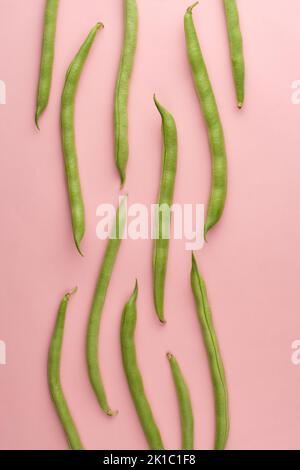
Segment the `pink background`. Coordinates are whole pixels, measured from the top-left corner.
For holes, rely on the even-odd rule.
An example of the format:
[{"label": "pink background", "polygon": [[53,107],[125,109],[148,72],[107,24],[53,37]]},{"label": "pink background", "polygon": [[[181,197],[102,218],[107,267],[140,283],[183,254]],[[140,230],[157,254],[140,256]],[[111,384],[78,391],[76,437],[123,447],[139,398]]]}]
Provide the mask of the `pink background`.
[{"label": "pink background", "polygon": [[[62,0],[59,7],[53,84],[49,106],[42,118],[40,133],[34,127],[35,99],[39,65],[44,0],[0,0],[0,77],[7,85],[7,104],[0,107],[1,151],[0,193],[1,228],[1,299],[0,338],[7,344],[7,365],[0,368],[0,449],[66,449],[66,441],[48,393],[46,370],[47,352],[59,302],[66,290],[78,285],[79,291],[70,304],[66,324],[62,363],[62,381],[65,393],[85,446],[89,449],[141,449],[147,446],[129,394],[122,367],[119,340],[119,327],[122,308],[132,291],[137,276],[140,286],[136,339],[138,358],[153,411],[159,425],[166,448],[180,448],[180,426],[175,392],[165,354],[169,349],[177,356],[190,387],[196,422],[196,448],[209,449],[213,446],[214,418],[212,391],[207,361],[197,320],[189,280],[191,261],[182,241],[171,241],[166,291],[167,326],[162,327],[156,319],[152,299],[151,271],[152,241],[125,241],[121,248],[104,308],[100,339],[102,372],[111,406],[120,410],[116,419],[103,416],[88,381],[85,360],[85,335],[90,303],[105,244],[96,238],[96,208],[102,202],[118,203],[119,179],[114,165],[112,116],[114,87],[122,41],[122,0]],[[222,0],[202,0],[194,17],[223,121],[229,160],[229,188],[226,209],[221,222],[209,235],[209,242],[197,257],[206,282],[227,373],[230,399],[231,431],[227,449],[299,449],[300,395],[300,368],[291,363],[291,343],[300,336],[299,290],[300,260],[299,250],[300,174],[299,142],[300,108],[291,103],[291,83],[299,77],[300,5],[298,0],[238,0],[247,66],[246,101],[242,112],[236,110]],[[178,128],[179,148],[175,203],[207,203],[210,178],[210,159],[205,128],[194,90],[185,50],[183,18],[189,0],[138,0],[140,21],[139,38],[129,104],[130,134],[130,157],[125,190],[129,192],[129,203],[155,203],[161,167],[160,118],[152,102],[152,93],[174,114]],[[90,29],[100,19],[106,28],[98,35],[83,73],[76,101],[76,125],[79,162],[87,216],[83,259],[77,254],[72,240],[59,131],[60,97],[67,67]]]}]

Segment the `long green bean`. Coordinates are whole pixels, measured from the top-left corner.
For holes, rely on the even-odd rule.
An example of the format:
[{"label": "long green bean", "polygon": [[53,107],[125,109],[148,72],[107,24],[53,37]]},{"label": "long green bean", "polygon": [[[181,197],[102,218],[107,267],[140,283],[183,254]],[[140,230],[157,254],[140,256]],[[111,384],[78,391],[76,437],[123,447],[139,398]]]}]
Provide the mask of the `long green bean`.
[{"label": "long green bean", "polygon": [[90,50],[98,31],[103,28],[103,23],[97,23],[90,32],[71,64],[67,72],[61,100],[61,130],[65,169],[70,204],[73,233],[75,244],[80,254],[82,254],[80,246],[85,230],[85,215],[78,168],[76,144],[75,141],[74,116],[74,104],[76,92],[83,67],[87,59]]},{"label": "long green bean", "polygon": [[129,90],[129,84],[133,68],[135,52],[137,43],[138,21],[138,13],[136,0],[123,0],[124,8],[124,42],[120,62],[115,91],[114,122],[115,130],[115,156],[116,164],[120,177],[122,187],[125,181],[129,150],[128,139],[128,114],[127,110]]},{"label": "long green bean", "polygon": [[123,364],[129,388],[140,422],[149,445],[150,449],[155,450],[160,450],[164,449],[159,430],[153,416],[151,408],[145,393],[143,381],[137,362],[134,338],[137,317],[136,302],[138,291],[137,282],[133,293],[123,310],[121,326],[121,344]]},{"label": "long green bean", "polygon": [[181,371],[178,363],[175,357],[169,352],[167,355],[170,365],[176,389],[180,411],[181,424],[182,442],[182,450],[194,450],[194,422],[193,413],[189,390]]},{"label": "long green bean", "polygon": [[164,145],[163,160],[158,207],[158,212],[157,237],[154,242],[153,265],[154,301],[156,310],[159,320],[163,323],[165,322],[164,313],[164,299],[165,283],[169,245],[171,210],[173,199],[175,181],[177,164],[177,133],[175,121],[173,117],[158,101],[154,95],[154,101],[162,119],[162,129]]},{"label": "long green bean", "polygon": [[88,370],[90,381],[100,406],[105,413],[110,416],[114,416],[117,412],[113,410],[109,407],[103,382],[100,371],[99,360],[99,350],[98,346],[99,340],[100,322],[107,292],[115,263],[120,246],[126,218],[125,204],[126,198],[123,199],[117,211],[114,231],[116,236],[109,239],[103,259],[94,294],[89,316],[86,341],[86,355]]},{"label": "long green bean", "polygon": [[221,450],[225,449],[229,432],[228,394],[224,368],[216,334],[214,329],[211,311],[208,301],[205,283],[199,272],[194,254],[192,260],[191,283],[195,301],[198,317],[201,327],[209,362],[211,375],[214,389],[216,425],[215,436],[215,450]]},{"label": "long green bean", "polygon": [[35,119],[36,126],[39,130],[39,118],[46,108],[48,104],[49,100],[52,79],[55,48],[55,44],[56,24],[59,0],[46,0],[44,19],[44,26],[42,46],[40,68],[37,96]]},{"label": "long green bean", "polygon": [[245,66],[243,48],[243,41],[240,26],[239,15],[236,0],[224,0],[224,5],[226,17],[228,34],[230,51],[232,66],[233,76],[235,85],[238,108],[242,108],[244,101],[245,89]]},{"label": "long green bean", "polygon": [[61,354],[63,339],[65,319],[68,304],[71,297],[76,291],[78,289],[75,289],[64,296],[60,304],[54,331],[51,340],[48,357],[48,380],[51,396],[58,415],[64,430],[70,448],[74,450],[83,450],[83,445],[72,417],[62,389],[60,378],[60,372]]},{"label": "long green bean", "polygon": [[227,189],[227,163],[225,145],[222,125],[213,91],[198,39],[193,20],[192,12],[194,7],[199,3],[197,2],[187,9],[184,19],[185,30],[187,49],[188,55],[192,70],[196,89],[203,113],[207,128],[212,160],[212,177],[210,194],[204,230],[205,240],[209,230],[218,222],[222,215],[225,204]]}]

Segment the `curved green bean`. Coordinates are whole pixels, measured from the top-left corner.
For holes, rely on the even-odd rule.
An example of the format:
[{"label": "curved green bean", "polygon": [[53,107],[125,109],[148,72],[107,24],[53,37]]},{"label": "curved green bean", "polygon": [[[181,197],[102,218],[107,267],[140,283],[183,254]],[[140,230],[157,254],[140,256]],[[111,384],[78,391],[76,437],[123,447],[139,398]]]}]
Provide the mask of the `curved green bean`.
[{"label": "curved green bean", "polygon": [[243,50],[243,41],[240,26],[238,9],[237,8],[236,0],[224,0],[224,5],[227,23],[227,27],[229,40],[230,51],[232,66],[233,76],[235,85],[238,108],[242,108],[244,101],[244,96],[245,92],[244,88],[245,82],[245,66]]},{"label": "curved green bean", "polygon": [[129,150],[128,141],[128,116],[127,109],[128,103],[129,85],[134,63],[134,59],[137,42],[138,20],[138,13],[136,0],[124,0],[124,40],[115,91],[114,119],[115,135],[115,156],[116,164],[121,180],[121,187],[124,184],[126,176],[126,170],[128,159]]},{"label": "curved green bean", "polygon": [[92,386],[101,409],[109,416],[113,416],[118,413],[109,407],[100,371],[99,362],[99,350],[98,346],[99,340],[100,322],[107,291],[120,246],[126,218],[125,203],[126,198],[124,198],[121,203],[117,211],[114,231],[115,233],[115,238],[110,238],[107,245],[97,282],[89,315],[86,342],[86,355],[89,377]]},{"label": "curved green bean", "polygon": [[130,392],[143,430],[151,450],[162,450],[164,449],[159,430],[153,416],[152,411],[144,390],[143,380],[137,363],[136,353],[134,340],[134,336],[136,325],[137,316],[136,303],[138,292],[137,282],[133,293],[123,310],[121,325],[121,345],[123,364]]},{"label": "curved green bean", "polygon": [[211,375],[214,389],[216,425],[215,438],[215,450],[221,450],[225,449],[229,432],[228,394],[224,368],[216,334],[214,329],[211,311],[208,301],[205,283],[199,272],[194,254],[192,260],[191,283],[195,301],[198,317],[201,327],[206,350],[207,351]]},{"label": "curved green bean", "polygon": [[61,100],[61,128],[63,152],[64,156],[65,170],[69,196],[73,234],[74,240],[79,253],[82,255],[80,244],[84,235],[85,229],[85,217],[84,206],[81,189],[77,158],[77,153],[75,140],[74,117],[74,102],[78,84],[83,67],[85,63],[94,40],[98,31],[103,28],[103,23],[97,23],[90,32],[85,41],[76,55],[68,69],[66,76],[64,88]]},{"label": "curved green bean", "polygon": [[46,0],[44,19],[44,28],[42,46],[40,68],[37,96],[35,119],[36,126],[39,130],[39,118],[46,108],[48,104],[49,100],[52,78],[55,46],[56,23],[59,0]]},{"label": "curved green bean", "polygon": [[162,119],[162,129],[164,144],[163,163],[158,206],[158,216],[157,237],[154,243],[153,266],[154,299],[156,311],[159,319],[163,324],[165,322],[164,313],[164,295],[169,245],[171,209],[173,198],[176,173],[177,163],[177,134],[176,125],[173,116],[164,108],[160,104],[154,95],[154,101]]},{"label": "curved green bean", "polygon": [[196,89],[200,102],[207,128],[211,154],[212,158],[212,178],[209,202],[207,211],[204,231],[205,239],[209,230],[219,221],[223,212],[225,204],[227,189],[227,162],[224,138],[222,126],[215,98],[202,53],[193,21],[192,11],[198,2],[187,9],[184,20],[187,49],[188,55],[192,70]]},{"label": "curved green bean", "polygon": [[51,340],[48,357],[48,380],[51,396],[59,418],[61,422],[70,448],[74,450],[83,450],[83,445],[72,417],[61,386],[60,377],[60,370],[61,354],[63,338],[65,319],[68,303],[72,295],[76,292],[77,288],[64,296],[60,304],[57,317],[54,331]]},{"label": "curved green bean", "polygon": [[169,361],[176,389],[179,404],[181,421],[182,443],[182,450],[194,450],[194,422],[193,413],[189,390],[181,371],[177,361],[174,356],[168,352],[167,357]]}]

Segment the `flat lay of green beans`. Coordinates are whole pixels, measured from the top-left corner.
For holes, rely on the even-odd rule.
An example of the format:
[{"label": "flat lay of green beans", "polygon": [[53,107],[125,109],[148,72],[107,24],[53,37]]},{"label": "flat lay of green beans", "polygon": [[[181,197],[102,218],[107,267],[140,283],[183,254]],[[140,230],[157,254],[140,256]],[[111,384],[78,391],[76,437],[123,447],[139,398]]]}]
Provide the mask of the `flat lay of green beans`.
[{"label": "flat lay of green beans", "polygon": [[44,26],[42,46],[41,56],[40,71],[37,95],[35,122],[38,129],[39,129],[39,119],[42,114],[48,105],[50,93],[52,78],[53,66],[55,50],[55,43],[56,25],[59,0],[46,0],[44,18]]},{"label": "flat lay of green beans", "polygon": [[[207,233],[219,222],[224,210],[227,192],[227,160],[223,128],[215,97],[193,19],[193,10],[199,2],[195,2],[184,13],[185,45],[195,87],[206,127],[211,157],[211,185],[204,227],[204,237],[207,242]],[[154,103],[159,114],[163,144],[159,191],[156,208],[155,231],[152,259],[153,309],[162,324],[166,323],[165,306],[165,293],[171,226],[171,211],[173,203],[177,169],[178,151],[178,140],[176,123],[172,114],[162,106],[154,94]],[[104,26],[98,22],[91,30],[67,70],[61,99],[60,124],[62,147],[74,242],[78,252],[83,255],[81,246],[85,232],[85,212],[79,173],[74,120],[76,94],[82,71],[97,34]],[[123,196],[117,209],[111,234],[107,242],[93,294],[87,324],[85,343],[86,364],[90,383],[101,410],[108,416],[116,416],[119,412],[110,407],[101,373],[99,350],[101,320],[111,280],[127,225],[127,196]],[[207,355],[214,392],[215,414],[215,450],[222,450],[226,448],[229,432],[229,420],[228,392],[223,362],[214,325],[204,280],[199,271],[195,256],[193,253],[190,281],[197,314]],[[129,152],[128,133],[128,103],[130,83],[135,59],[138,33],[138,2],[134,0],[120,0],[124,8],[124,34],[122,50],[114,93],[113,123],[115,161],[122,187],[125,183]],[[130,394],[150,450],[163,450],[164,446],[159,429],[144,388],[143,377],[138,364],[135,340],[137,313],[138,285],[137,280],[134,290],[122,312],[120,335],[121,356]],[[77,287],[64,296],[60,304],[48,354],[48,382],[52,400],[71,449],[82,450],[83,445],[72,417],[61,386],[60,367],[65,320],[68,304]],[[56,24],[59,0],[46,0],[45,5],[44,29],[35,117],[36,125],[39,129],[39,121],[49,102],[54,59]],[[242,38],[236,0],[224,0],[233,76],[238,108],[243,107],[245,91],[245,68]],[[189,388],[174,354],[167,353],[168,360],[176,392],[181,426],[181,449],[194,450],[194,416]],[[86,262],[77,256],[78,263]]]},{"label": "flat lay of green beans", "polygon": [[61,131],[65,168],[66,178],[68,189],[70,205],[74,241],[79,253],[82,255],[80,246],[85,230],[85,214],[78,167],[74,125],[74,103],[77,89],[82,70],[85,63],[94,40],[98,31],[103,28],[102,23],[97,23],[90,32],[80,49],[73,60],[67,72],[61,100]]},{"label": "flat lay of green beans", "polygon": [[127,112],[129,89],[129,84],[133,68],[137,42],[138,26],[138,13],[136,0],[123,0],[124,10],[124,40],[115,90],[114,122],[115,132],[115,159],[121,182],[122,187],[125,182],[129,150],[128,139],[128,110]]},{"label": "flat lay of green beans", "polygon": [[136,326],[137,316],[136,302],[138,294],[138,285],[137,282],[133,293],[123,310],[121,325],[121,345],[123,365],[131,395],[142,427],[149,446],[151,450],[160,450],[164,449],[159,429],[154,419],[150,405],[145,393],[142,376],[137,363],[136,351],[134,337],[135,330]]},{"label": "flat lay of green beans", "polygon": [[63,339],[65,320],[68,304],[71,297],[76,292],[77,288],[64,296],[60,304],[58,312],[55,326],[50,345],[48,356],[48,380],[51,397],[64,430],[70,449],[75,450],[83,450],[83,445],[72,417],[62,389],[60,378],[60,372],[61,354]]},{"label": "flat lay of green beans", "polygon": [[242,108],[244,103],[245,91],[245,65],[243,49],[243,41],[240,26],[239,15],[236,0],[224,0],[224,5],[226,17],[228,34],[232,67],[234,81],[235,85],[238,108]]},{"label": "flat lay of green beans", "polygon": [[101,409],[109,416],[115,416],[118,412],[112,410],[108,404],[105,390],[100,371],[99,360],[99,341],[100,321],[106,296],[113,270],[116,261],[120,246],[126,218],[125,207],[126,198],[124,196],[116,213],[115,225],[113,230],[115,236],[109,239],[101,266],[93,298],[92,305],[90,310],[88,324],[86,340],[86,356],[89,378]]},{"label": "flat lay of green beans", "polygon": [[198,1],[187,9],[184,19],[186,42],[188,56],[192,71],[196,89],[203,113],[207,128],[212,160],[212,176],[210,196],[208,206],[205,223],[204,232],[205,240],[209,230],[217,224],[221,217],[224,209],[227,190],[227,162],[224,138],[222,125],[215,98],[202,53],[193,20],[192,12]]},{"label": "flat lay of green beans", "polygon": [[213,324],[211,310],[209,305],[205,283],[199,272],[195,256],[192,254],[191,284],[195,302],[198,318],[201,326],[203,338],[208,357],[213,385],[214,387],[216,424],[215,439],[215,450],[225,450],[229,432],[228,394],[224,368],[216,334]]},{"label": "flat lay of green beans", "polygon": [[157,237],[154,243],[153,268],[154,299],[157,316],[162,323],[165,323],[164,308],[164,294],[169,244],[171,212],[170,211],[172,205],[173,199],[175,181],[177,164],[177,131],[175,121],[173,117],[158,101],[154,95],[154,101],[162,119],[162,130],[164,146],[162,170],[158,207],[157,228]]},{"label": "flat lay of green beans", "polygon": [[178,363],[175,357],[171,353],[167,353],[167,357],[169,361],[175,385],[179,404],[180,412],[181,423],[182,441],[182,450],[194,450],[194,420],[192,407],[189,390],[181,371]]}]

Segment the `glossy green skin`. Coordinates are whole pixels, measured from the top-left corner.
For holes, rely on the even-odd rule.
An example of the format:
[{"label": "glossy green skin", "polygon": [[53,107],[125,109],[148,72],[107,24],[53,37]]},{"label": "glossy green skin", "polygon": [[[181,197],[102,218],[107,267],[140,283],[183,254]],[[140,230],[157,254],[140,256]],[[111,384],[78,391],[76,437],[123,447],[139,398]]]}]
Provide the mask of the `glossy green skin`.
[{"label": "glossy green skin", "polygon": [[182,440],[182,450],[194,450],[194,422],[193,413],[189,390],[181,371],[177,361],[172,354],[168,353],[167,355],[170,365],[176,389],[180,411],[181,424]]},{"label": "glossy green skin", "polygon": [[224,0],[224,5],[226,16],[230,50],[231,60],[232,64],[233,78],[234,78],[238,107],[242,108],[244,102],[245,74],[245,66],[243,50],[243,41],[240,26],[238,9],[237,8],[236,0]]},{"label": "glossy green skin", "polygon": [[137,317],[136,302],[138,291],[138,287],[136,283],[134,291],[128,302],[125,306],[123,311],[121,325],[121,345],[123,364],[129,388],[138,416],[149,446],[151,450],[163,450],[164,448],[159,430],[153,416],[152,411],[144,390],[143,380],[138,366],[137,361],[134,338]]},{"label": "glossy green skin", "polygon": [[39,119],[41,115],[47,107],[49,100],[52,78],[55,46],[56,23],[59,0],[46,0],[46,3],[44,19],[44,27],[42,48],[41,57],[39,81],[37,94],[37,98],[35,118],[35,122],[38,129],[39,129]]},{"label": "glossy green skin", "polygon": [[117,413],[109,407],[100,371],[99,360],[99,349],[98,345],[99,341],[100,322],[107,291],[120,246],[126,218],[124,207],[124,198],[116,214],[116,238],[110,238],[105,252],[97,282],[89,315],[86,342],[86,357],[90,381],[101,409],[109,416],[113,416]]},{"label": "glossy green skin", "polygon": [[[162,118],[162,130],[164,143],[163,164],[158,205],[158,207],[165,205],[171,209],[173,198],[177,164],[177,131],[175,122],[173,116],[164,108],[160,104],[154,96],[155,104]],[[157,238],[154,243],[153,264],[154,303],[159,320],[163,323],[165,322],[164,313],[164,299],[165,283],[169,245],[169,238],[164,238],[170,231],[170,224],[171,212],[169,221],[162,217],[162,213],[159,213],[159,217],[157,231]]]},{"label": "glossy green skin", "polygon": [[211,311],[208,301],[205,283],[199,272],[194,254],[192,260],[191,283],[195,301],[198,316],[208,357],[214,390],[216,423],[215,438],[215,450],[224,450],[227,442],[229,431],[228,393],[227,388],[224,368],[216,334],[214,329]]},{"label": "glossy green skin", "polygon": [[210,148],[212,159],[212,177],[210,195],[206,217],[204,232],[205,240],[209,230],[218,222],[222,215],[225,204],[227,189],[227,161],[223,130],[216,102],[202,53],[193,21],[192,10],[198,2],[186,10],[184,21],[187,49],[188,55],[192,70],[196,89],[200,102],[207,128]]},{"label": "glossy green skin", "polygon": [[85,215],[83,199],[81,190],[80,179],[77,160],[77,153],[75,140],[74,117],[74,105],[77,88],[81,73],[92,45],[97,33],[104,26],[99,22],[90,32],[88,36],[72,62],[67,72],[61,100],[61,131],[66,177],[70,204],[73,235],[76,246],[81,255],[80,244],[84,235],[85,229]]},{"label": "glossy green skin", "polygon": [[125,14],[124,25],[125,29],[124,34],[124,41],[118,74],[115,91],[114,121],[115,133],[115,158],[116,164],[121,180],[121,187],[124,184],[126,176],[126,170],[128,159],[129,150],[128,141],[128,114],[127,110],[128,104],[129,84],[133,68],[137,42],[138,22],[138,13],[136,0],[124,0],[124,16]]},{"label": "glossy green skin", "polygon": [[66,436],[70,448],[74,450],[80,450],[84,449],[79,435],[72,417],[61,386],[60,377],[60,372],[61,354],[64,330],[65,319],[67,307],[71,296],[75,291],[65,295],[61,302],[59,309],[53,334],[50,345],[48,357],[48,380],[51,396]]}]

